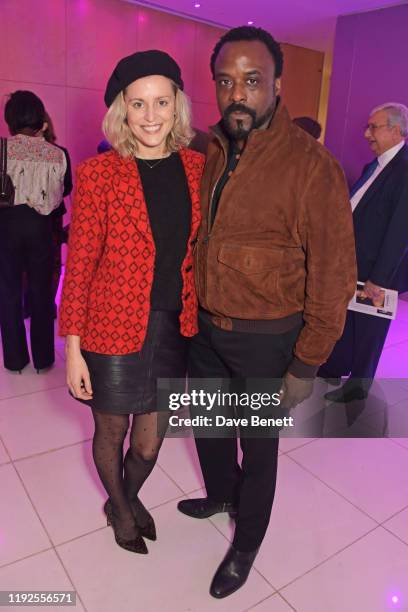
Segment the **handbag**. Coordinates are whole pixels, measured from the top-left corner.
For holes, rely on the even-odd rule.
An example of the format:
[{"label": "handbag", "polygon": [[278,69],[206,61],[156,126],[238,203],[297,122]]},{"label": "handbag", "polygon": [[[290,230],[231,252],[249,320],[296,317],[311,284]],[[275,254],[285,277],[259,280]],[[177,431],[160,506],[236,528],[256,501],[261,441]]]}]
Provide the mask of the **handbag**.
[{"label": "handbag", "polygon": [[14,205],[15,189],[12,181],[10,177],[7,173],[7,138],[0,138],[0,209],[9,208]]}]

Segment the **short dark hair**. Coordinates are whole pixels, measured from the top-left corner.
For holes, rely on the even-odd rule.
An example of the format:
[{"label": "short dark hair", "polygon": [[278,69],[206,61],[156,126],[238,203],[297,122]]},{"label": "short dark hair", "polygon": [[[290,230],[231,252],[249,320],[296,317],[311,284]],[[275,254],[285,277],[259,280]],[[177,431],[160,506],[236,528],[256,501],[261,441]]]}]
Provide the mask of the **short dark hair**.
[{"label": "short dark hair", "polygon": [[35,132],[41,129],[45,121],[45,108],[40,98],[30,91],[18,90],[11,94],[5,106],[4,117],[11,134],[16,134],[27,127]]},{"label": "short dark hair", "polygon": [[213,79],[215,78],[215,63],[221,49],[226,43],[244,41],[259,41],[264,43],[274,60],[275,66],[275,77],[278,78],[282,75],[283,63],[283,54],[279,43],[274,39],[270,33],[263,29],[252,26],[241,26],[230,30],[223,35],[214,47],[210,62],[210,66]]},{"label": "short dark hair", "polygon": [[320,137],[322,130],[320,123],[316,120],[308,116],[298,117],[293,119],[293,122],[316,139]]},{"label": "short dark hair", "polygon": [[56,135],[54,126],[51,118],[47,112],[45,112],[45,116],[44,119],[47,124],[47,127],[43,133],[43,135],[46,141],[54,145],[57,140],[57,136]]}]

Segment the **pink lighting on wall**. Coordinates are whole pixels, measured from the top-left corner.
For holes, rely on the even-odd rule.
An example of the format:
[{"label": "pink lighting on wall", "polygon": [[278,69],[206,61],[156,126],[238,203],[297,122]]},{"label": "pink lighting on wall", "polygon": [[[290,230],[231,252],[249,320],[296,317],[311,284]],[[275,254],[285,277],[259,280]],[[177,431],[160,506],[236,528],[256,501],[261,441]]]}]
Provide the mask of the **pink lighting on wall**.
[{"label": "pink lighting on wall", "polygon": [[[371,158],[365,139],[361,137],[360,125],[366,123],[366,117],[371,109],[389,99],[406,103],[408,96],[408,82],[406,78],[395,78],[396,74],[405,73],[408,50],[408,38],[406,34],[408,15],[407,3],[385,9],[339,17],[337,24],[333,66],[330,84],[330,96],[325,144],[341,163],[350,182],[353,183],[360,175],[362,166]],[[383,76],[381,88],[371,86],[379,73]],[[381,54],[378,49],[378,41],[381,41]],[[393,70],[388,69],[392,64]]]},{"label": "pink lighting on wall", "polygon": [[393,610],[400,610],[404,609],[405,611],[405,607],[402,604],[402,598],[398,588],[394,588],[393,591],[389,592],[389,594],[387,598],[388,600],[388,604],[387,608]]},{"label": "pink lighting on wall", "polygon": [[77,7],[79,17],[80,16],[86,16],[89,12],[90,9],[88,0],[79,0]]}]

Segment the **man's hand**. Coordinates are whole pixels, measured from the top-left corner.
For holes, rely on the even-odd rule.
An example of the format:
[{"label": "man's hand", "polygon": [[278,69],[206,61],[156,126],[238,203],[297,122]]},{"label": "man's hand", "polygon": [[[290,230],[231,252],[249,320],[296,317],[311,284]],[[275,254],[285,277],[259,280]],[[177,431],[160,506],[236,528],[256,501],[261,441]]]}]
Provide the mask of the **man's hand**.
[{"label": "man's hand", "polygon": [[378,307],[382,307],[384,304],[384,290],[379,286],[373,283],[369,279],[365,283],[363,293],[372,300],[374,306]]},{"label": "man's hand", "polygon": [[373,283],[369,280],[367,280],[364,285],[364,292],[369,298],[373,300],[378,299],[381,295],[381,291],[382,291],[381,287]]},{"label": "man's hand", "polygon": [[288,372],[284,376],[282,384],[281,407],[289,410],[293,408],[298,404],[310,397],[313,391],[313,379],[304,379],[298,378]]}]

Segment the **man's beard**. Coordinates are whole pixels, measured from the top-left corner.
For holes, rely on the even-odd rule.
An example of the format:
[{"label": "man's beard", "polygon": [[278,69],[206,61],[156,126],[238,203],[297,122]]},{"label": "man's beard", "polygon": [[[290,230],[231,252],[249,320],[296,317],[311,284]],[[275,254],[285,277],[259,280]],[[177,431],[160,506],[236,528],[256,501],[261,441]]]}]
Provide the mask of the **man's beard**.
[{"label": "man's beard", "polygon": [[[225,131],[232,140],[239,141],[246,140],[252,130],[259,128],[268,122],[273,116],[276,106],[276,100],[275,98],[270,106],[263,115],[257,117],[256,112],[250,108],[241,103],[233,103],[225,109],[222,118],[222,124]],[[248,127],[244,127],[242,119],[235,120],[236,126],[231,125],[229,120],[230,116],[234,112],[240,112],[245,113],[250,116],[251,122]]]}]

